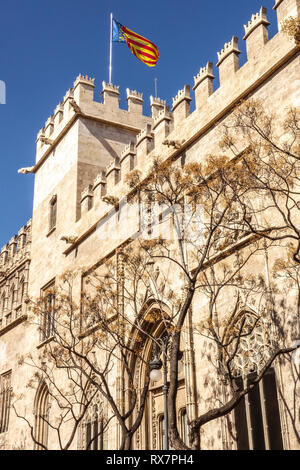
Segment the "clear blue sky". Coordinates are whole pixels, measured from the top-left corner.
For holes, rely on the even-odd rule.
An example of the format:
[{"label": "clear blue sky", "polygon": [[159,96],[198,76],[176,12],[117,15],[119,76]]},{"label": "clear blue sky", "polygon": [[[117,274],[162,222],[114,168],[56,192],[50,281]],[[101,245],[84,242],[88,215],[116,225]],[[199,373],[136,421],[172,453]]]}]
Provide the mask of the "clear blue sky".
[{"label": "clear blue sky", "polygon": [[35,156],[35,136],[80,72],[96,78],[96,97],[98,101],[102,79],[108,81],[109,29],[109,15],[112,10],[116,19],[136,32],[149,38],[159,47],[160,59],[156,68],[149,68],[135,58],[125,45],[114,45],[113,83],[120,86],[122,106],[126,107],[125,92],[127,87],[143,92],[148,111],[149,96],[154,93],[154,78],[158,77],[158,95],[170,104],[172,99],[185,84],[193,85],[193,77],[208,60],[216,64],[218,51],[236,34],[240,39],[241,63],[246,60],[243,25],[264,5],[268,8],[268,17],[271,22],[270,37],[277,32],[276,13],[272,10],[274,0],[239,0],[186,0],[151,0],[147,1],[129,0],[53,0],[46,2],[39,0],[14,0],[10,2],[2,2],[0,14],[0,80],[5,81],[7,89],[7,104],[0,106],[0,249],[27,221],[32,214],[33,175],[17,175],[18,168],[34,165]]}]

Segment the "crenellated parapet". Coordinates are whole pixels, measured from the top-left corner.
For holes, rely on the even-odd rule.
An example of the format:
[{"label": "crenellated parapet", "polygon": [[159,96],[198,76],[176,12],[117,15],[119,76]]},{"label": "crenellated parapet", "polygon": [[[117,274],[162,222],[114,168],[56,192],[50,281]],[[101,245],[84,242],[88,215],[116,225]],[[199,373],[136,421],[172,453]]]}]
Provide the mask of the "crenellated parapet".
[{"label": "crenellated parapet", "polygon": [[[64,138],[76,118],[80,119],[79,132],[90,133],[89,137],[92,148],[89,159],[93,154],[98,161],[92,170],[87,171],[77,193],[78,199],[77,210],[81,201],[84,212],[90,209],[93,204],[107,194],[125,190],[125,185],[117,183],[125,181],[127,174],[136,167],[143,170],[144,157],[151,152],[168,159],[173,150],[179,151],[184,143],[193,139],[193,129],[200,133],[216,119],[249,94],[261,77],[272,72],[274,64],[279,63],[284,54],[293,52],[286,37],[280,33],[269,41],[268,34],[269,23],[266,8],[262,7],[259,11],[251,16],[248,23],[244,27],[248,61],[243,60],[243,68],[239,66],[239,41],[236,35],[217,53],[218,57],[217,64],[220,82],[220,87],[214,91],[214,73],[213,62],[207,62],[194,77],[193,90],[195,94],[195,114],[191,114],[191,106],[190,85],[185,85],[173,99],[172,113],[162,98],[150,96],[151,117],[143,115],[143,94],[136,90],[126,89],[128,109],[120,108],[120,87],[110,83],[102,82],[102,100],[98,102],[94,101],[95,80],[80,74],[64,97],[38,134],[38,147],[48,156],[60,138]],[[281,18],[298,12],[299,0],[277,0],[274,7]],[[105,126],[109,141],[113,135],[111,148],[102,145],[102,131],[101,126]],[[81,194],[81,188],[91,181],[91,186],[86,193]],[[102,169],[95,181],[91,180],[99,169]],[[109,166],[104,168],[113,155],[114,157]],[[121,153],[123,142],[128,143]],[[95,138],[99,130],[100,138]],[[84,129],[86,121],[90,124]],[[61,137],[56,137],[61,130]]]},{"label": "crenellated parapet", "polygon": [[190,96],[190,87],[189,85],[185,85],[183,89],[179,90],[177,94],[173,100],[172,99],[173,104],[173,108],[172,108],[174,120],[174,125],[175,127],[184,119],[190,114],[190,103],[192,100]]},{"label": "crenellated parapet", "polygon": [[18,234],[13,236],[8,244],[2,247],[0,254],[0,297],[1,301],[0,324],[0,335],[6,330],[10,329],[12,324],[17,324],[25,317],[27,310],[27,305],[26,301],[28,293],[29,270],[31,258],[31,219],[26,225],[19,230]]},{"label": "crenellated parapet", "polygon": [[25,261],[30,259],[31,243],[31,219],[26,225],[19,230],[18,234],[14,235],[8,243],[2,247],[0,257],[0,281],[4,274],[10,273],[19,266]]},{"label": "crenellated parapet", "polygon": [[216,78],[213,74],[213,62],[208,62],[205,67],[201,68],[198,74],[194,78],[194,85],[193,89],[195,93],[196,108],[200,108],[201,106],[205,104],[210,95],[212,95],[213,91],[213,80]]},{"label": "crenellated parapet", "polygon": [[281,30],[282,26],[282,22],[289,17],[300,19],[300,0],[275,0],[275,4],[273,8],[277,12],[277,16],[279,31]]}]

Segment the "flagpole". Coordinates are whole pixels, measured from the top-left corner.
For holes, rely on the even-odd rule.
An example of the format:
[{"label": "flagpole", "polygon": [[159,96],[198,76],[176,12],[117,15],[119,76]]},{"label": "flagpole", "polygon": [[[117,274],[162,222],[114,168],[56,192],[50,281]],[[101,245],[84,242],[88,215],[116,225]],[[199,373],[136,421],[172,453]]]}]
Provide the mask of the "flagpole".
[{"label": "flagpole", "polygon": [[110,16],[110,51],[109,68],[109,83],[112,83],[112,46],[113,24],[113,13],[111,13]]}]

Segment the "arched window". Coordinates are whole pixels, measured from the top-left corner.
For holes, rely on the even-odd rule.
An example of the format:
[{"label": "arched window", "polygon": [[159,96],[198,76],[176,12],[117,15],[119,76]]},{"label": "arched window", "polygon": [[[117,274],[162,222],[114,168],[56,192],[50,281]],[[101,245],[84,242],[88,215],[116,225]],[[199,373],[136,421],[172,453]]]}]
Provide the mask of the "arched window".
[{"label": "arched window", "polygon": [[3,326],[4,326],[4,317],[6,302],[5,293],[3,293],[0,302],[0,327]]},{"label": "arched window", "polygon": [[45,382],[42,382],[39,386],[36,395],[34,408],[35,412],[35,420],[34,435],[35,439],[34,450],[46,450],[48,443],[48,426],[49,410],[49,391],[47,386]]},{"label": "arched window", "polygon": [[16,296],[15,285],[13,284],[10,290],[10,311],[12,311],[15,305]]},{"label": "arched window", "polygon": [[18,294],[18,304],[22,304],[24,295],[25,280],[24,277],[22,277],[19,283]]},{"label": "arched window", "polygon": [[163,414],[161,414],[158,418],[158,422],[159,440],[159,450],[166,450],[165,447],[164,443],[165,429],[165,419]]},{"label": "arched window", "polygon": [[91,401],[82,423],[81,430],[80,448],[83,450],[103,450],[105,446],[104,445],[105,420],[104,413],[104,409],[102,401],[101,401],[99,392],[96,392],[94,387],[90,386],[88,389],[86,399]]},{"label": "arched window", "polygon": [[[163,364],[158,368],[159,364],[159,360],[163,363],[164,357],[164,352],[168,347],[168,333],[166,329],[168,314],[168,308],[165,304],[162,311],[162,303],[155,302],[155,299],[151,299],[148,304],[143,307],[143,323],[140,323],[142,330],[146,332],[145,337],[140,336],[140,330],[133,331],[132,336],[133,349],[136,344],[139,352],[138,357],[133,357],[130,367],[134,371],[133,376],[134,388],[141,390],[144,386],[150,372],[150,382],[145,404],[144,418],[141,425],[134,435],[132,446],[133,449],[138,450],[142,449],[149,450],[164,450],[165,422],[164,415],[165,411],[164,400],[164,377]],[[186,403],[186,397],[184,369],[178,371],[178,390],[177,399],[178,411],[184,407]],[[167,381],[169,384],[169,378],[170,366],[168,356],[167,358]],[[122,387],[126,389],[129,385],[125,382]],[[172,450],[170,445],[169,441],[169,450]],[[152,321],[154,317],[157,321]],[[155,338],[154,342],[151,338]],[[151,374],[154,370],[155,374]],[[160,315],[163,320],[160,320]]]},{"label": "arched window", "polygon": [[[239,404],[234,411],[237,445],[238,450],[279,450],[283,449],[282,437],[275,370],[271,368],[267,372],[259,384],[253,388],[250,392]],[[239,345],[235,339],[230,348],[237,351],[232,361],[232,372],[235,378],[235,384],[238,389],[244,389],[257,376],[264,366],[269,358],[272,351],[267,333],[260,319],[255,315],[250,312],[245,312],[239,315],[235,323],[236,332],[239,330],[243,322],[242,336],[239,340]]]},{"label": "arched window", "polygon": [[40,320],[41,322],[41,341],[45,341],[53,336],[55,332],[55,281],[50,282],[42,291],[42,295],[44,302]]},{"label": "arched window", "polygon": [[181,438],[186,445],[188,446],[189,445],[188,428],[188,422],[186,408],[185,408],[181,410],[179,414],[179,426]]}]

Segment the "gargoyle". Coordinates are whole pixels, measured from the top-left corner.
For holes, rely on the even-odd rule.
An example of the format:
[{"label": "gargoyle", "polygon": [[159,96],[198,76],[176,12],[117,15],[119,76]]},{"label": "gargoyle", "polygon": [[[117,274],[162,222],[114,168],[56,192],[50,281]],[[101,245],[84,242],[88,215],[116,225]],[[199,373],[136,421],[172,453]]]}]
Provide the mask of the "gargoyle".
[{"label": "gargoyle", "polygon": [[34,166],[30,167],[28,167],[19,169],[18,172],[20,174],[27,174],[34,173]]},{"label": "gargoyle", "polygon": [[74,244],[76,242],[78,237],[74,235],[70,236],[63,236],[59,239],[67,242],[65,243]]},{"label": "gargoyle", "polygon": [[169,148],[170,146],[175,148],[176,149],[180,149],[182,145],[184,142],[185,141],[171,140],[167,140],[167,139],[163,141],[163,145],[167,145]]},{"label": "gargoyle", "polygon": [[76,113],[81,113],[81,109],[80,108],[76,102],[75,100],[70,100],[70,103]]}]

